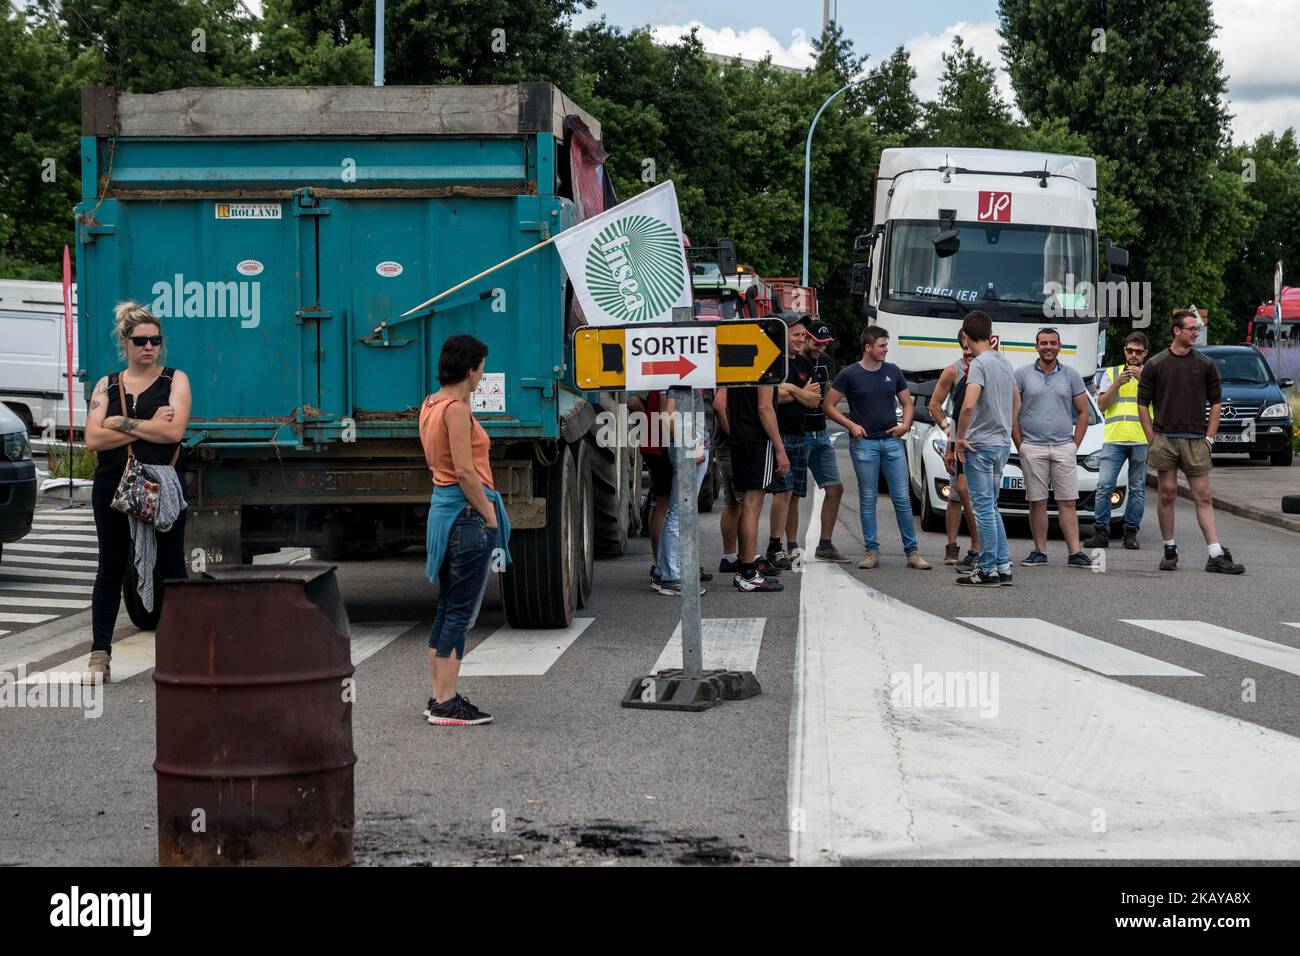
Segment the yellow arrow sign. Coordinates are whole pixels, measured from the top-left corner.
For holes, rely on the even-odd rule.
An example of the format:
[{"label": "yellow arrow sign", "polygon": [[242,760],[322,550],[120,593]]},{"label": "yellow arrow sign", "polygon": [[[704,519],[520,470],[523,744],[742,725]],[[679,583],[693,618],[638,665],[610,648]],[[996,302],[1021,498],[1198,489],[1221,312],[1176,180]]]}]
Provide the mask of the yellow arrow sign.
[{"label": "yellow arrow sign", "polygon": [[690,323],[657,323],[632,326],[583,326],[574,331],[575,383],[581,390],[623,390],[627,388],[625,332],[628,328],[675,328],[679,330],[706,327],[716,329],[716,378],[718,386],[750,386],[779,384],[785,377],[786,325],[780,318],[730,321],[697,321]]}]

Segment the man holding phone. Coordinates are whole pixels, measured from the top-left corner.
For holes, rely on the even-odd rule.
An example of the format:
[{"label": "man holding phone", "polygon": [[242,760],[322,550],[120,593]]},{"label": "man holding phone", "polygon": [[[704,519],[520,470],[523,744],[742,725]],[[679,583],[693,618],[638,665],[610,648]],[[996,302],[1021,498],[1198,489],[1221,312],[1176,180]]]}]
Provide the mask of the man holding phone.
[{"label": "man holding phone", "polygon": [[1128,480],[1122,543],[1125,549],[1139,550],[1137,535],[1144,512],[1148,443],[1138,412],[1138,391],[1141,372],[1149,351],[1148,339],[1142,332],[1134,331],[1125,340],[1124,351],[1125,364],[1102,369],[1097,378],[1097,403],[1105,417],[1104,442],[1095,500],[1094,531],[1083,547],[1107,549],[1109,542],[1111,513],[1110,498],[1116,486],[1120,469],[1128,462]]}]

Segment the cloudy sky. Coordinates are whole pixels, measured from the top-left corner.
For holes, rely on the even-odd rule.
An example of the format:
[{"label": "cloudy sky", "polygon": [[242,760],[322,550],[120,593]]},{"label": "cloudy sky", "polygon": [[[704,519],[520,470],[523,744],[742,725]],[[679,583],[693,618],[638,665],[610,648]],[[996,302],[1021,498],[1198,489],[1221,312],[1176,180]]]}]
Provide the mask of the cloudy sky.
[{"label": "cloudy sky", "polygon": [[[576,27],[603,17],[623,29],[648,24],[658,37],[668,42],[697,25],[702,43],[711,52],[757,59],[770,52],[775,62],[793,66],[807,66],[813,57],[809,38],[818,35],[822,24],[823,0],[599,0],[596,8],[575,20]],[[1300,70],[1294,69],[1296,25],[1300,22],[1300,0],[1213,0],[1219,31],[1215,43],[1225,63],[1234,140],[1249,140],[1266,131],[1300,127]],[[996,28],[996,0],[928,0],[909,3],[832,1],[832,11],[857,50],[878,62],[900,44],[908,48],[918,75],[915,88],[922,98],[934,96],[942,66],[940,56],[957,33],[978,53],[996,66],[1005,98],[1013,103],[1009,83],[1003,71]]]}]

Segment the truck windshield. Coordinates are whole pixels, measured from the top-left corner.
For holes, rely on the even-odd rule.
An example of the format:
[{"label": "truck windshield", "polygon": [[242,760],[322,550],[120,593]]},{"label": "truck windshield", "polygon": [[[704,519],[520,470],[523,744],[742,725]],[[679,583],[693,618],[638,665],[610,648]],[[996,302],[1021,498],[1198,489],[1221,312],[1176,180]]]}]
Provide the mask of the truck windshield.
[{"label": "truck windshield", "polygon": [[1061,309],[1086,310],[1093,304],[1088,294],[1095,279],[1093,234],[1083,229],[1031,225],[958,223],[960,243],[957,253],[940,259],[931,240],[941,227],[937,221],[900,220],[893,224],[888,245],[888,298],[925,306],[947,302],[946,310],[960,311],[951,299],[981,309],[1000,302],[1041,318],[1048,284],[1057,282],[1063,290],[1050,292]]}]

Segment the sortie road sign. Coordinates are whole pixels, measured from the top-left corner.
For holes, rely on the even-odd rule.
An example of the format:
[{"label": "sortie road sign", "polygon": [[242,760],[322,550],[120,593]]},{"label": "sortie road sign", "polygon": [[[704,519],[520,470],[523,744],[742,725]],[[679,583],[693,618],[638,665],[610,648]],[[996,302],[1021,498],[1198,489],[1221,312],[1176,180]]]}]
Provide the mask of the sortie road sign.
[{"label": "sortie road sign", "polygon": [[694,321],[687,323],[638,324],[634,326],[583,326],[574,331],[575,380],[582,390],[653,390],[671,387],[736,387],[779,384],[786,376],[786,325],[780,318],[731,321]]}]

